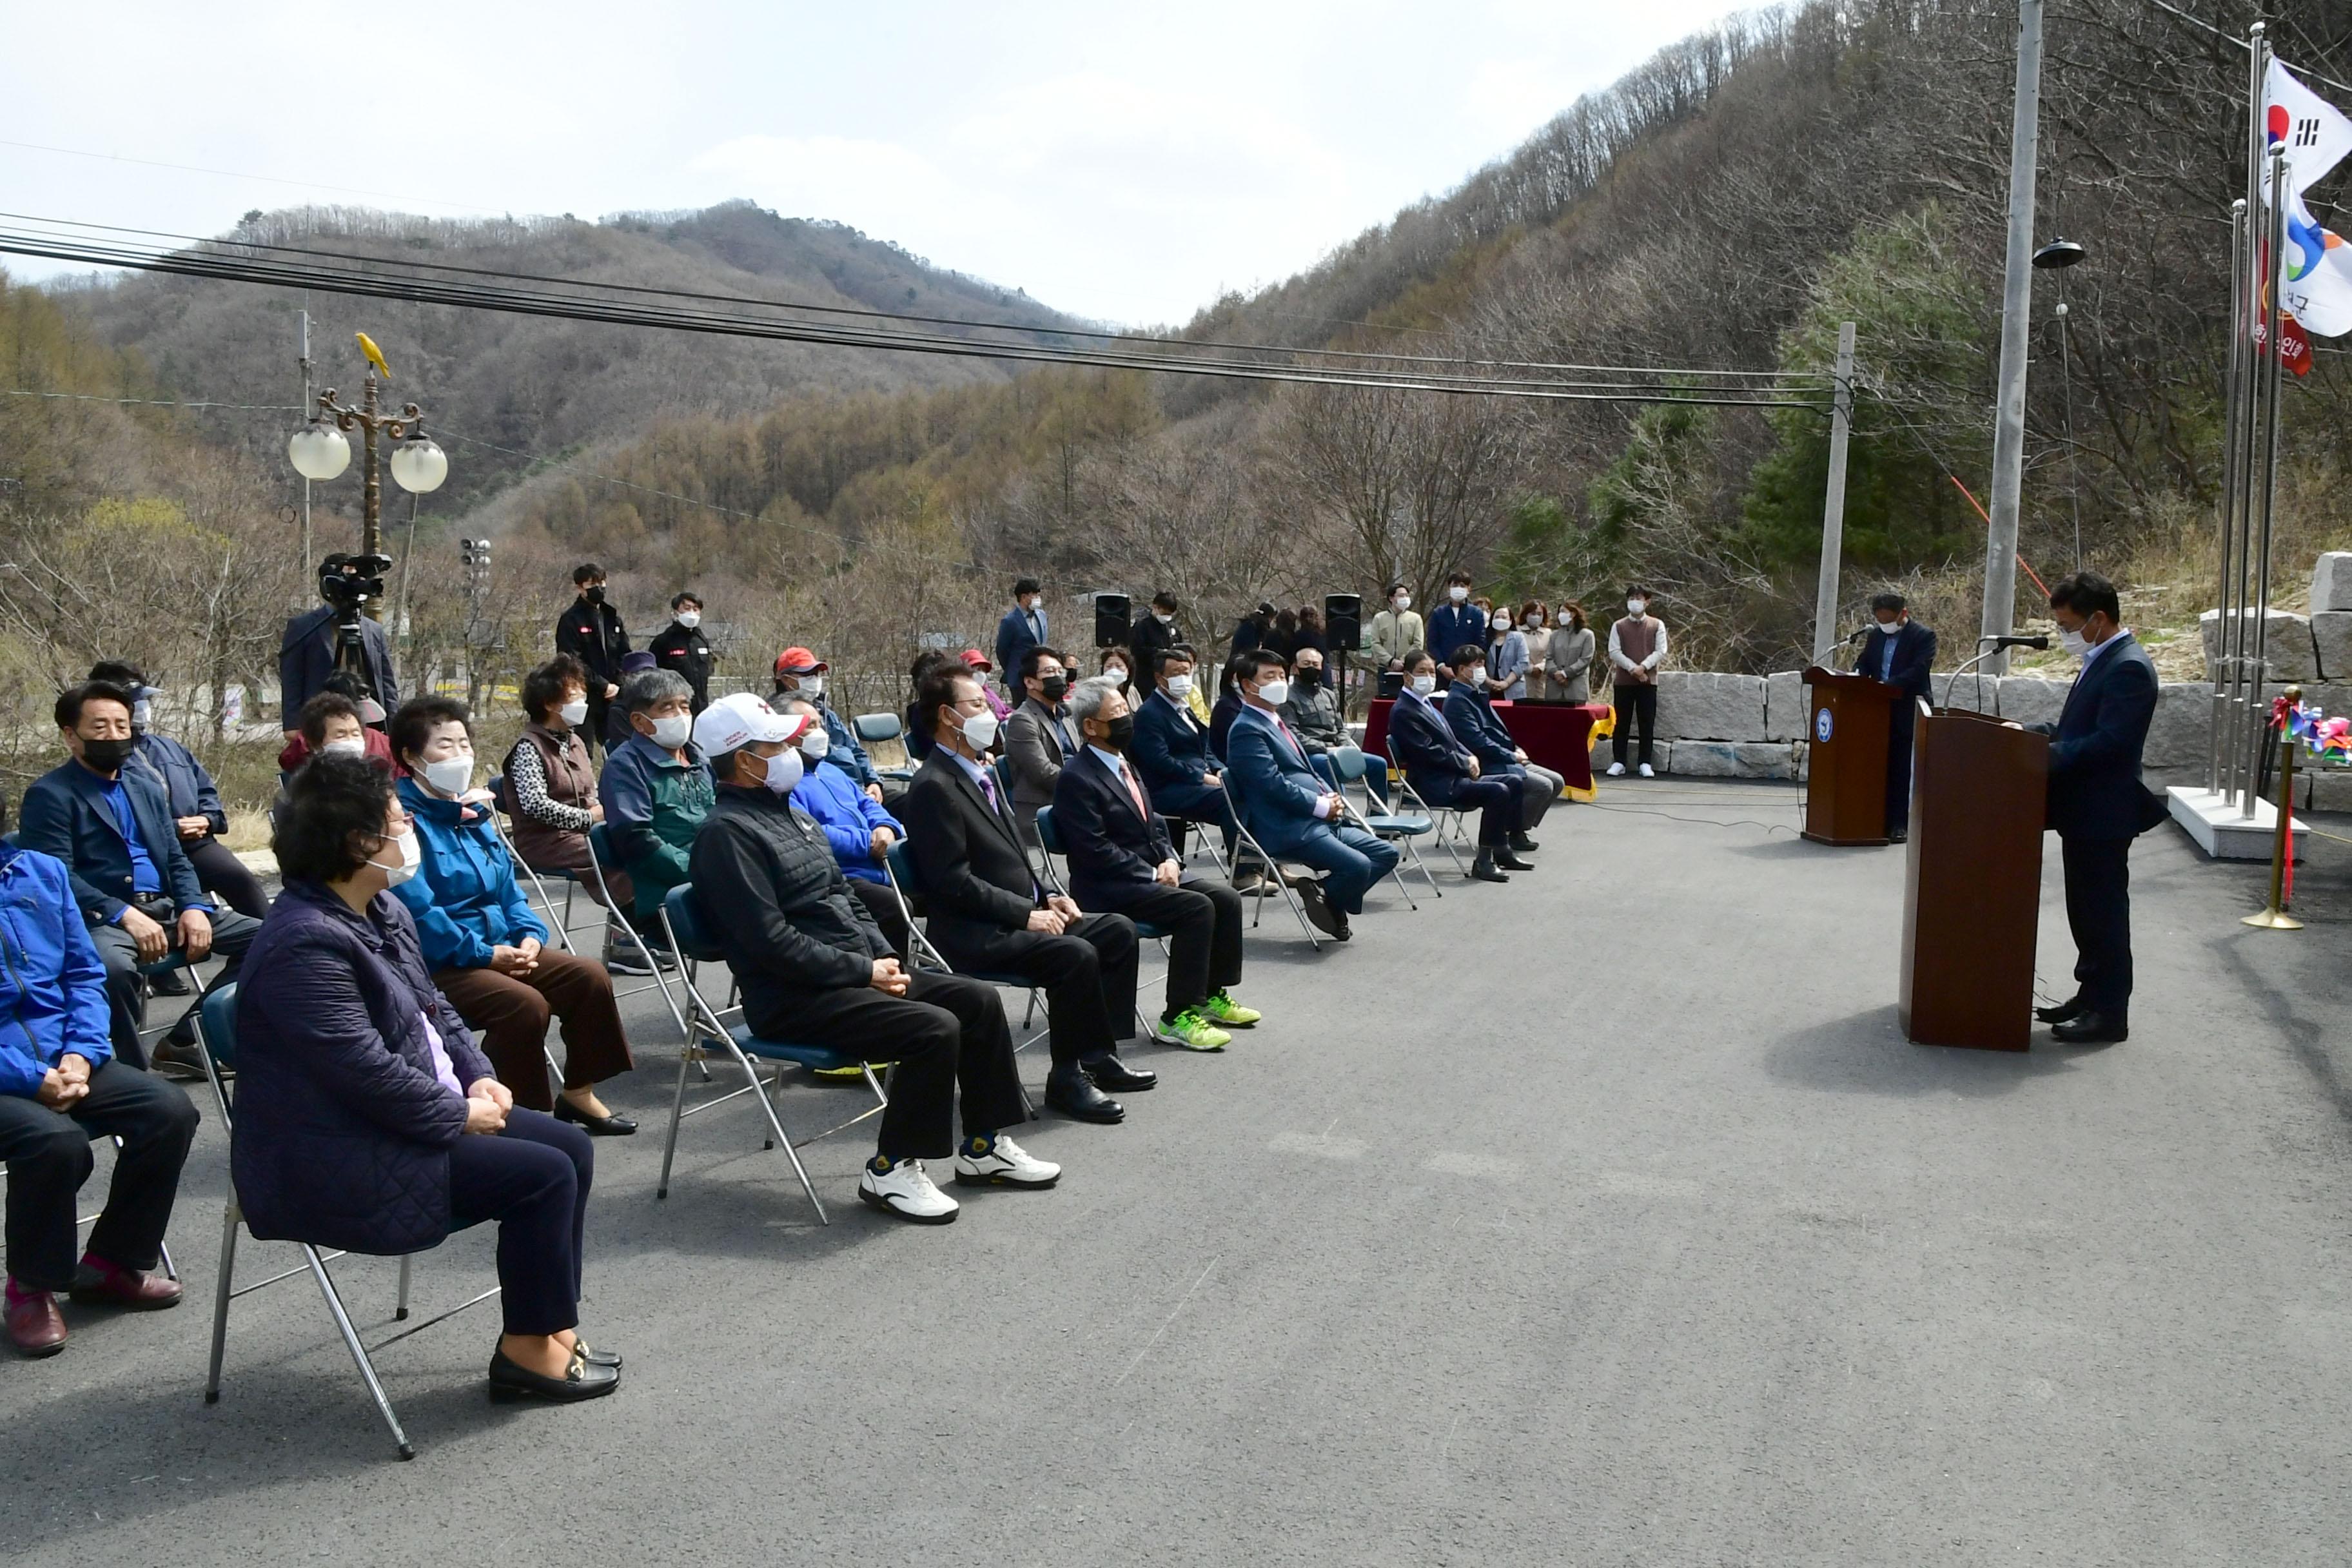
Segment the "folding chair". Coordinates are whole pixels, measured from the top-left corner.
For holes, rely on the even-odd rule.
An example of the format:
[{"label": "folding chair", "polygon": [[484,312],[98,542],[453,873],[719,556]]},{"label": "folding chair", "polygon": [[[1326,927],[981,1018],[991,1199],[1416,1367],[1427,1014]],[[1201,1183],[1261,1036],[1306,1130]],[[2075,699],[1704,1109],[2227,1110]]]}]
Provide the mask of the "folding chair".
[{"label": "folding chair", "polygon": [[1455,829],[1451,842],[1441,830],[1434,841],[1448,853],[1459,872],[1466,876],[1469,872],[1454,845],[1467,839],[1463,826],[1464,815],[1457,806],[1434,811],[1412,784],[1396,753],[1393,734],[1385,741],[1389,762],[1388,775],[1400,788],[1410,805],[1442,826],[1445,813],[1451,813]]},{"label": "folding chair", "polygon": [[912,780],[915,771],[911,765],[911,754],[906,748],[903,723],[897,712],[873,712],[856,715],[851,721],[854,734],[870,751],[877,745],[897,744],[908,762],[887,767],[877,763],[874,770],[877,776],[903,782]]},{"label": "folding chair", "polygon": [[[1016,973],[959,971],[946,961],[916,921],[911,900],[919,885],[903,842],[893,842],[885,853],[885,873],[910,934],[909,962],[923,954],[940,972],[951,974],[961,973],[989,984],[1027,992],[1028,1006],[1022,1027],[1026,1032],[1034,1019],[1041,988]],[[1016,1044],[1015,1051],[1024,1050],[1049,1033],[1050,1023]]]},{"label": "folding chair", "polygon": [[[237,1234],[243,1221],[233,1176],[227,1188],[205,1400],[207,1405],[219,1403],[229,1302],[307,1271],[317,1285],[358,1372],[404,1460],[416,1457],[373,1364],[372,1354],[501,1294],[495,1285],[445,1312],[385,1337],[372,1347],[363,1343],[326,1266],[349,1254],[341,1250],[322,1252],[315,1244],[299,1241],[305,1263],[241,1288],[232,1288]],[[205,998],[200,1005],[197,1033],[222,1124],[234,1142],[232,1104],[220,1068],[234,1066],[236,1055],[235,1010],[238,985],[232,983]],[[407,1320],[413,1255],[401,1255],[394,1320]]]},{"label": "folding chair", "polygon": [[[1364,812],[1348,805],[1348,813],[1364,831],[1381,839],[1395,839],[1413,859],[1413,867],[1441,899],[1446,895],[1412,842],[1426,832],[1437,832],[1437,823],[1416,811],[1372,811],[1371,806],[1371,759],[1354,745],[1342,745],[1327,752],[1341,802],[1348,798],[1348,785],[1364,785]],[[1387,868],[1409,910],[1419,910],[1411,888],[1404,886],[1404,859]]]},{"label": "folding chair", "polygon": [[[829,1226],[829,1217],[781,1121],[772,1097],[787,1063],[812,1072],[858,1068],[878,1103],[860,1114],[801,1142],[805,1144],[855,1124],[887,1106],[887,1094],[869,1065],[853,1054],[828,1047],[797,1044],[755,1036],[745,1023],[726,1023],[727,1015],[741,1016],[732,974],[727,1005],[714,1009],[698,988],[698,964],[724,962],[724,952],[709,933],[692,897],[690,883],[669,889],[660,917],[681,959],[692,1022],[686,1026],[688,1049],[682,1049],[656,1197],[666,1199],[679,1127],[684,1119],[751,1093],[758,1098],[770,1130],[766,1149],[782,1148],[819,1217]],[[697,1039],[707,1039],[725,1049],[746,1072],[747,1085],[689,1109],[683,1105],[688,1071]],[[774,1084],[763,1083],[751,1059],[755,1057],[779,1064]]]},{"label": "folding chair", "polygon": [[[1307,936],[1311,949],[1319,952],[1320,938],[1304,912],[1304,904],[1291,885],[1281,866],[1247,828],[1231,788],[1231,772],[1221,773],[1218,786],[1237,826],[1238,842],[1256,855],[1265,866],[1266,878],[1272,881]],[[1264,900],[1255,900],[1251,925],[1255,930],[1263,914]],[[1315,876],[1314,868],[1301,866],[1301,871]]]}]

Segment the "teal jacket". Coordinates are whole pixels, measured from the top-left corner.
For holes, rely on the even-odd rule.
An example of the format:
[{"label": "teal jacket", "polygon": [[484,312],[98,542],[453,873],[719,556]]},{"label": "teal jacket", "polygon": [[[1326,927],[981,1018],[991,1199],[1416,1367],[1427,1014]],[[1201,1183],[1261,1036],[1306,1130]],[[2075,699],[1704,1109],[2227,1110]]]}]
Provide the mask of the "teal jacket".
[{"label": "teal jacket", "polygon": [[518,945],[527,936],[546,943],[551,934],[520,890],[511,859],[483,807],[467,807],[426,795],[413,778],[403,778],[396,788],[418,836],[423,859],[416,875],[392,890],[412,913],[427,970],[488,968],[496,945]]}]

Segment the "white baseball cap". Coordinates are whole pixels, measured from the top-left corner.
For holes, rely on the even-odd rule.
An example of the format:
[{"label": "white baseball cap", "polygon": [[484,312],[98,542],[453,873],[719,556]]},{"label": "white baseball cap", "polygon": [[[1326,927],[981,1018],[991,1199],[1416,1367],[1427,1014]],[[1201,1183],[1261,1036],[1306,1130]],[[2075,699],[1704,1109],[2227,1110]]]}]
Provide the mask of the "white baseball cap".
[{"label": "white baseball cap", "polygon": [[718,699],[695,720],[692,731],[693,744],[707,756],[717,756],[756,742],[786,742],[794,741],[810,721],[807,714],[784,715],[775,712],[765,700],[748,692],[739,692]]}]

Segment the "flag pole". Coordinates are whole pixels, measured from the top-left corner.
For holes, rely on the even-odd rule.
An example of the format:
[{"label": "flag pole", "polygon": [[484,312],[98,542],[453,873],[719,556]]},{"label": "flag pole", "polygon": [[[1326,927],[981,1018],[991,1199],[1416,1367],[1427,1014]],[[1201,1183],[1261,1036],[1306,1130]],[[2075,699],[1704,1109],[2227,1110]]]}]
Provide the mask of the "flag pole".
[{"label": "flag pole", "polygon": [[2247,311],[2244,297],[2249,206],[2242,198],[2232,205],[2231,307],[2225,408],[2224,481],[2220,499],[2220,565],[2210,694],[2206,790],[2216,795],[2233,788],[2229,743],[2230,681],[2232,672],[2227,647],[2231,618],[2230,587],[2235,528],[2242,384],[2242,342]]},{"label": "flag pole", "polygon": [[[2279,286],[2284,239],[2284,206],[2289,175],[2285,144],[2269,147],[2270,201],[2265,272],[2264,348],[2268,362],[2257,368],[2265,388],[2263,407],[2265,423],[2261,467],[2260,541],[2254,620],[2253,689],[2249,715],[2260,725],[2250,736],[2249,755],[2259,756],[2268,739],[2268,716],[2263,699],[2262,679],[2267,675],[2267,628],[2273,544],[2273,526],[2280,437],[2280,409],[2284,357],[2280,341],[2284,310]],[[2242,816],[2251,819],[2258,795],[2250,779]]]},{"label": "flag pole", "polygon": [[[2038,113],[2042,31],[2042,0],[2021,0],[2003,296],[2002,331],[1999,361],[1995,440],[1979,647],[2012,632],[2016,607],[2015,560],[2019,543],[2032,285],[2031,258],[2038,149]],[[1984,658],[1987,673],[2004,674],[2008,668],[2007,649],[1998,647]]]},{"label": "flag pole", "polygon": [[1841,322],[1833,376],[1832,405],[1821,554],[1817,580],[1817,606],[1812,655],[1815,665],[1826,664],[1838,641],[1837,622],[1842,558],[1843,524],[1853,403],[1853,375],[1855,353],[1856,322]]},{"label": "flag pole", "polygon": [[[2249,803],[2259,754],[2248,739],[2251,709],[2259,698],[2260,676],[2247,668],[2255,468],[2259,437],[2260,363],[2256,328],[2264,295],[2263,194],[2260,184],[2262,151],[2266,142],[2263,108],[2267,47],[2264,24],[2256,21],[2249,30],[2249,73],[2245,199],[2249,216],[2247,255],[2240,286],[2245,300],[2245,314],[2233,329],[2242,374],[2241,423],[2234,432],[2234,580],[2225,638],[2231,712],[2227,752],[2229,804]],[[2251,695],[2247,688],[2250,672],[2254,676]]]}]

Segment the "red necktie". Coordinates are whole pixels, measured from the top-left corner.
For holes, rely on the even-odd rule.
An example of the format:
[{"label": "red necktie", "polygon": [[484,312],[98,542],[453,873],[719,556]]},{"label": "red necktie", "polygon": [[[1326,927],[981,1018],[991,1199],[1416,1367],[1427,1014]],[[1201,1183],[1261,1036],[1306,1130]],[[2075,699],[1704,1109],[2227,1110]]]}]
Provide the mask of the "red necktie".
[{"label": "red necktie", "polygon": [[1122,765],[1120,774],[1140,816],[1148,822],[1151,814],[1150,807],[1141,789],[1131,770]]}]

